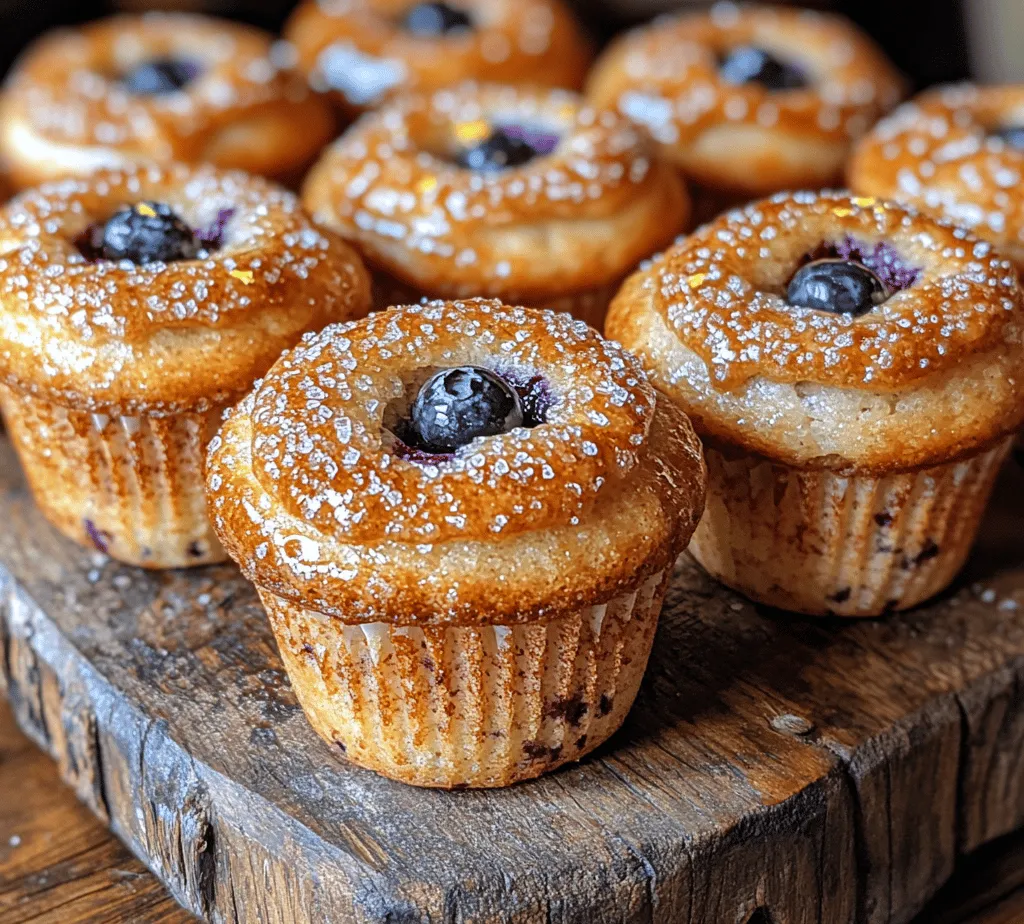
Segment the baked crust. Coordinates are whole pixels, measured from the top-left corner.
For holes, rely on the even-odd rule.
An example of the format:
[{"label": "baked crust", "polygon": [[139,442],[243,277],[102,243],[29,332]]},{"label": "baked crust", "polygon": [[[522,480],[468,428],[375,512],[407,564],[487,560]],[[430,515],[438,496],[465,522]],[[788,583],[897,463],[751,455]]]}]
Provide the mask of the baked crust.
[{"label": "baked crust", "polygon": [[[972,235],[890,203],[838,193],[782,194],[721,217],[668,251],[628,280],[610,308],[606,332],[640,355],[656,383],[679,401],[701,435],[798,467],[883,472],[937,464],[977,452],[1016,429],[1024,415],[1024,309],[1014,266]],[[792,307],[784,299],[785,286],[803,260],[829,245],[851,247],[879,270],[900,278],[899,290],[876,309],[858,317]]]},{"label": "baked crust", "polygon": [[[357,254],[335,234],[315,226],[294,195],[262,179],[240,173],[181,166],[135,167],[52,184],[16,197],[0,214],[0,380],[16,390],[76,409],[116,415],[202,412],[236,398],[306,331],[365,314],[369,307],[369,278]],[[142,201],[166,202],[194,229],[218,227],[223,240],[203,259],[144,265],[88,260],[77,245],[90,228],[124,206]]]},{"label": "baked crust", "polygon": [[[707,13],[661,18],[614,41],[598,61],[588,78],[587,95],[596,105],[616,109],[648,129],[665,154],[693,180],[712,189],[754,196],[786,189],[822,187],[839,179],[851,141],[865,132],[878,117],[898,102],[903,93],[903,80],[875,43],[845,19],[809,11],[765,6],[718,3]],[[776,51],[804,67],[815,81],[811,87],[775,93],[757,83],[733,85],[720,78],[717,56],[723,51],[746,43]]]},{"label": "baked crust", "polygon": [[[16,183],[23,188],[53,179],[141,161],[206,163],[287,179],[308,164],[333,135],[335,124],[329,104],[311,93],[301,74],[283,67],[275,54],[272,36],[257,29],[222,20],[186,14],[147,14],[119,16],[48,34],[27,50],[6,82],[0,107],[0,146]],[[119,76],[141,61],[176,55],[203,68],[202,73],[178,93],[144,96],[130,94],[122,85]]]},{"label": "baked crust", "polygon": [[848,168],[848,183],[859,192],[904,202],[924,212],[949,219],[999,246],[1019,267],[1024,266],[1024,200],[1018,192],[1024,178],[1024,153],[987,133],[1002,125],[1018,125],[1024,105],[1024,85],[983,87],[958,84],[929,91],[906,104],[876,126],[856,147]]},{"label": "baked crust", "polygon": [[[683,413],[650,386],[634,358],[567,315],[504,306],[497,301],[471,300],[391,309],[360,322],[331,326],[284,356],[228,418],[209,450],[208,485],[214,524],[225,546],[251,580],[265,590],[348,623],[513,625],[566,615],[630,591],[669,565],[684,549],[704,507],[705,471],[699,443]],[[495,367],[511,380],[526,382],[542,377],[550,403],[544,424],[473,442],[450,457],[409,458],[390,431],[434,369],[464,364]]]},{"label": "baked crust", "polygon": [[459,0],[458,7],[473,17],[475,29],[439,38],[425,38],[407,33],[397,20],[410,5],[406,0],[307,0],[298,7],[285,28],[285,36],[296,50],[299,64],[316,88],[329,93],[352,116],[375,106],[397,89],[433,90],[471,79],[510,84],[528,84],[575,89],[581,87],[592,56],[591,48],[567,7],[558,0]]},{"label": "baked crust", "polygon": [[[511,303],[539,305],[621,280],[638,262],[672,240],[688,222],[689,200],[680,180],[669,166],[652,158],[652,151],[627,122],[611,113],[598,113],[569,92],[467,84],[429,94],[411,94],[364,118],[326,151],[307,179],[302,196],[307,207],[320,220],[356,243],[368,261],[423,294],[449,297],[494,296]],[[491,173],[463,169],[449,159],[460,139],[493,122],[535,124],[561,138],[553,151],[520,167]]]}]

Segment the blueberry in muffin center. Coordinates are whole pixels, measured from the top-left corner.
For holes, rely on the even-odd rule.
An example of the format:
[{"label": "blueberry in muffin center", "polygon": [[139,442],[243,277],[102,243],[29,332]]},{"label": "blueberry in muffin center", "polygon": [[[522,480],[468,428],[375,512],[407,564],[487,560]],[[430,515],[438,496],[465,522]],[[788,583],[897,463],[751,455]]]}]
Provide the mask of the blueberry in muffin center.
[{"label": "blueberry in muffin center", "polygon": [[142,62],[125,74],[122,81],[127,90],[136,95],[163,95],[180,91],[190,84],[201,72],[201,68],[196,62],[177,58],[159,58]]},{"label": "blueberry in muffin center", "polygon": [[1024,125],[1006,125],[998,128],[991,133],[991,135],[1001,140],[1008,146],[1016,150],[1024,152]]},{"label": "blueberry in muffin center", "polygon": [[484,172],[496,172],[524,165],[536,158],[550,154],[558,145],[560,138],[556,134],[517,125],[497,125],[490,128],[489,132],[474,144],[459,151],[455,161],[464,168]]},{"label": "blueberry in muffin center", "polygon": [[525,425],[525,417],[522,403],[516,389],[502,377],[489,370],[473,366],[462,366],[439,371],[431,376],[419,391],[410,411],[410,417],[403,438],[413,449],[436,455],[450,454],[479,437],[499,435]]},{"label": "blueberry in muffin center", "polygon": [[799,269],[790,280],[787,290],[787,300],[791,305],[820,311],[857,316],[865,314],[887,299],[889,292],[876,274],[860,263],[845,259],[826,258],[811,261]]},{"label": "blueberry in muffin center", "polygon": [[203,246],[192,229],[166,204],[154,202],[142,202],[121,209],[103,224],[96,227],[92,242],[98,258],[113,261],[127,260],[139,264],[195,259]]},{"label": "blueberry in muffin center", "polygon": [[768,50],[754,46],[740,46],[729,50],[724,54],[719,63],[719,72],[722,79],[728,83],[738,85],[758,83],[771,90],[785,91],[804,88],[809,84],[805,72],[795,65],[781,59]]},{"label": "blueberry in muffin center", "polygon": [[422,37],[441,37],[451,33],[468,31],[473,28],[473,20],[466,11],[443,2],[423,2],[410,7],[404,17],[403,26],[409,32]]}]

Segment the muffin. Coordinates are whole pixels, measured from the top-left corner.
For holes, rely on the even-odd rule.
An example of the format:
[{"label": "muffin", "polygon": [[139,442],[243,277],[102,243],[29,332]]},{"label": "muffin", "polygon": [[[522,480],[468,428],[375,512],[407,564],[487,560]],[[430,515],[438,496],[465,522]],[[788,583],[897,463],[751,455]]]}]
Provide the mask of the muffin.
[{"label": "muffin", "polygon": [[334,135],[334,117],[327,102],[313,95],[300,74],[280,67],[271,36],[256,29],[225,21],[186,14],[148,14],[140,16],[120,16],[50,33],[28,48],[9,76],[0,99],[0,151],[7,160],[14,180],[21,187],[141,161],[207,163],[293,181]]},{"label": "muffin", "polygon": [[1024,314],[1016,271],[985,241],[892,204],[838,193],[781,195],[720,217],[628,280],[609,312],[608,334],[641,356],[654,382],[680,403],[704,441],[709,473],[708,509],[690,547],[708,572],[758,602],[814,615],[871,616],[912,606],[944,589],[960,568],[972,544],[996,474],[1024,414]]},{"label": "muffin", "polygon": [[0,405],[38,507],[59,530],[79,542],[125,562],[149,568],[182,567],[221,560],[224,555],[205,513],[203,457],[225,406],[238,400],[281,354],[309,330],[368,311],[370,281],[357,256],[340,238],[315,226],[291,193],[245,174],[179,166],[130,168],[52,184],[16,197],[0,214]]},{"label": "muffin", "polygon": [[474,300],[396,308],[310,336],[279,361],[229,417],[209,449],[208,482],[212,517],[223,544],[260,591],[295,692],[314,729],[355,763],[410,784],[442,788],[503,786],[538,775],[593,751],[621,725],[638,691],[674,560],[686,545],[703,507],[705,474],[699,444],[683,413],[648,384],[636,359],[568,315]]},{"label": "muffin", "polygon": [[959,84],[929,91],[903,106],[876,126],[856,147],[848,169],[849,183],[857,192],[901,201],[931,215],[947,218],[996,245],[1020,267],[1024,266],[1024,199],[1018,191],[1024,178],[1024,86],[980,87]]},{"label": "muffin", "polygon": [[433,297],[492,296],[509,302],[568,311],[599,327],[610,298],[639,261],[671,241],[688,221],[690,203],[675,170],[657,160],[636,131],[615,114],[594,112],[570,92],[467,84],[455,89],[409,95],[363,118],[327,150],[308,177],[302,193],[307,209],[355,244],[378,274],[379,306]]},{"label": "muffin", "polygon": [[587,96],[596,105],[616,109],[648,130],[664,153],[692,182],[701,217],[710,217],[725,206],[783,190],[826,186],[839,180],[852,140],[864,133],[876,119],[899,100],[904,86],[898,73],[872,41],[845,19],[804,10],[720,3],[706,12],[659,19],[620,38],[600,57],[588,81]]},{"label": "muffin", "polygon": [[456,0],[452,3],[409,0],[305,0],[295,11],[284,32],[295,51],[298,63],[314,87],[330,95],[349,117],[376,106],[397,89],[433,90],[468,80],[478,80],[579,89],[591,59],[591,47],[565,5],[558,0]]}]

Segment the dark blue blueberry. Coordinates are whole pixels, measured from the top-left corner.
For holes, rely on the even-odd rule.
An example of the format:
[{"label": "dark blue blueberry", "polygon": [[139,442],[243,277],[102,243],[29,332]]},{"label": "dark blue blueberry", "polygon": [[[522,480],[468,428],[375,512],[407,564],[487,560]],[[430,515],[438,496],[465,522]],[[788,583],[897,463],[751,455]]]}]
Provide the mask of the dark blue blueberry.
[{"label": "dark blue blueberry", "polygon": [[721,60],[719,70],[722,79],[729,83],[739,85],[756,82],[771,90],[792,90],[806,87],[808,83],[806,74],[798,67],[778,58],[767,50],[753,46],[741,46],[728,51]]},{"label": "dark blue blueberry", "polygon": [[124,75],[123,84],[132,93],[138,95],[157,95],[173,93],[183,89],[197,77],[201,71],[201,67],[193,61],[169,58],[151,60],[143,62]]},{"label": "dark blue blueberry", "polygon": [[128,260],[140,264],[195,259],[202,248],[193,230],[164,203],[144,202],[118,211],[102,227],[102,241],[99,255],[104,259],[112,261]]},{"label": "dark blue blueberry", "polygon": [[463,366],[441,371],[432,376],[421,388],[412,406],[410,428],[418,449],[435,454],[449,454],[478,437],[498,435],[524,425],[523,409],[516,391],[498,375],[485,369],[469,366]]},{"label": "dark blue blueberry", "polygon": [[439,37],[454,32],[467,31],[473,28],[473,20],[465,11],[443,2],[424,2],[415,5],[408,10],[403,21],[404,29],[416,35],[426,37]]},{"label": "dark blue blueberry", "polygon": [[539,151],[523,138],[515,137],[503,128],[496,126],[488,137],[473,147],[465,149],[458,154],[457,163],[465,168],[477,171],[494,172],[526,164],[538,156]]},{"label": "dark blue blueberry", "polygon": [[994,130],[991,134],[1001,140],[1008,146],[1017,150],[1024,151],[1024,126],[1020,125],[1013,125],[1009,126],[1004,126]]},{"label": "dark blue blueberry", "polygon": [[800,307],[839,314],[861,315],[870,311],[888,297],[885,286],[873,272],[861,264],[841,259],[821,259],[807,264],[794,275],[787,288],[787,299],[790,304]]}]

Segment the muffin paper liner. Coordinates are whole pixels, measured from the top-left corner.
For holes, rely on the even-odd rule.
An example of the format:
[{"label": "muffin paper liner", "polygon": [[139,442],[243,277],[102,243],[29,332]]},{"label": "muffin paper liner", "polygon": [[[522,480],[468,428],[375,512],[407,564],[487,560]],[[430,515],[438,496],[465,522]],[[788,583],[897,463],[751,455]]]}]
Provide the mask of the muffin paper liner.
[{"label": "muffin paper liner", "polygon": [[386,624],[348,625],[259,589],[295,692],[313,728],[353,762],[405,783],[440,788],[496,787],[535,777],[591,752],[621,726],[636,696],[650,653],[670,571],[650,577],[636,592],[549,622],[510,627],[399,627]]},{"label": "muffin paper liner", "polygon": [[710,475],[706,512],[691,541],[690,552],[710,574],[754,600],[775,607],[814,615],[873,616],[914,606],[943,590],[960,570],[973,543],[997,475],[1014,439],[1009,438],[975,457],[920,470],[877,477],[795,469],[757,456],[727,457],[710,446],[704,447]]},{"label": "muffin paper liner", "polygon": [[205,449],[220,420],[220,411],[162,417],[116,416],[78,412],[0,387],[0,404],[35,500],[47,519],[68,537],[126,563],[152,568],[188,567],[222,561],[226,556],[207,518],[203,473]]}]

